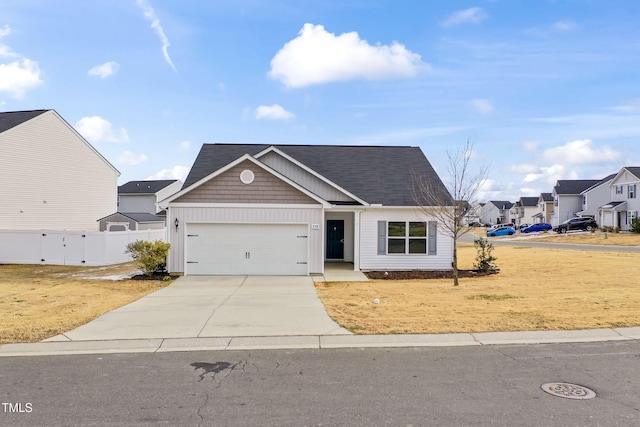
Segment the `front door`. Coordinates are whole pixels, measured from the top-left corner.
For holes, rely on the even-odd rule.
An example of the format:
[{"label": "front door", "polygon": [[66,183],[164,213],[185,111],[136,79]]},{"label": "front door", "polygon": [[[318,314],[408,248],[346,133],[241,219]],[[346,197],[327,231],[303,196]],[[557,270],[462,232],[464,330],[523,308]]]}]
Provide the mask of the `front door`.
[{"label": "front door", "polygon": [[344,220],[327,220],[326,256],[326,259],[344,259]]}]

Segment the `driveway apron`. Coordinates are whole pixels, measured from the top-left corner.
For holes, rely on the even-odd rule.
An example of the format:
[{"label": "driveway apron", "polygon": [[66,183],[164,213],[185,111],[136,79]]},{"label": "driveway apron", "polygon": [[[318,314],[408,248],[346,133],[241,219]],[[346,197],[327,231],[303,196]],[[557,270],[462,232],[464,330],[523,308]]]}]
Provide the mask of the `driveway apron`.
[{"label": "driveway apron", "polygon": [[167,287],[144,297],[139,300],[108,313],[63,335],[71,341],[160,338],[239,337],[305,335],[335,335],[350,334],[329,317],[317,294],[311,277],[301,276],[182,276]]}]

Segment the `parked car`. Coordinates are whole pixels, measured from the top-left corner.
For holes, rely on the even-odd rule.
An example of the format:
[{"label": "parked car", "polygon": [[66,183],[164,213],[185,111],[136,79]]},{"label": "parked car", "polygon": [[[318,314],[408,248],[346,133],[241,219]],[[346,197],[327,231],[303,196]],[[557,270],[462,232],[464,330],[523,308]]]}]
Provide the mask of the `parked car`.
[{"label": "parked car", "polygon": [[517,232],[516,231],[513,227],[504,225],[502,225],[498,227],[499,228],[488,230],[487,232],[487,236],[489,237],[493,237],[507,235],[513,235]]},{"label": "parked car", "polygon": [[468,223],[469,228],[470,227],[484,227],[484,225],[482,223],[475,221]]},{"label": "parked car", "polygon": [[492,225],[491,224],[490,229],[496,229],[500,227],[506,226],[514,228],[514,224],[512,223],[505,223],[503,224],[498,224]]},{"label": "parked car", "polygon": [[518,229],[522,230],[523,229],[532,225],[533,224],[528,223],[524,223],[520,225],[519,225]]},{"label": "parked car", "polygon": [[567,220],[552,229],[558,233],[565,233],[571,230],[582,230],[589,231],[593,229],[598,227],[596,222],[593,218],[587,217],[576,217]]},{"label": "parked car", "polygon": [[523,233],[527,233],[543,231],[552,230],[552,228],[551,224],[545,223],[535,223],[537,224],[528,225],[530,226],[521,229],[522,234]]}]

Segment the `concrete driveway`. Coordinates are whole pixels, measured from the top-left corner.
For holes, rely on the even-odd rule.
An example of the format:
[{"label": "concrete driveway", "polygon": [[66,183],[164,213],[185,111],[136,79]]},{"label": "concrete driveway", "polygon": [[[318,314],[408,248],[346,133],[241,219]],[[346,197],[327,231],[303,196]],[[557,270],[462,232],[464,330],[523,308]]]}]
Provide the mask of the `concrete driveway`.
[{"label": "concrete driveway", "polygon": [[55,341],[65,340],[80,341],[160,338],[243,337],[306,335],[342,335],[351,333],[335,323],[327,314],[317,294],[311,277],[299,276],[185,276],[179,278],[171,285],[130,304],[105,314],[91,322],[50,340]]}]

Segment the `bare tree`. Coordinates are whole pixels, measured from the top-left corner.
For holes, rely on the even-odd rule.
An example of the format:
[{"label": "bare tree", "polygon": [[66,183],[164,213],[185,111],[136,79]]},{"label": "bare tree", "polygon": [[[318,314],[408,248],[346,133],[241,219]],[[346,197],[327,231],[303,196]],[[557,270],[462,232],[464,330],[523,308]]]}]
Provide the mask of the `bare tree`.
[{"label": "bare tree", "polygon": [[488,167],[481,165],[473,169],[471,162],[473,151],[473,145],[468,141],[463,145],[447,152],[447,176],[444,183],[448,191],[447,195],[437,189],[443,184],[434,182],[423,175],[414,175],[412,192],[415,202],[422,212],[435,218],[446,234],[453,238],[453,258],[452,263],[454,286],[459,286],[457,247],[458,239],[470,229],[463,221],[468,210],[476,200],[476,195],[488,176]]}]

